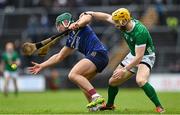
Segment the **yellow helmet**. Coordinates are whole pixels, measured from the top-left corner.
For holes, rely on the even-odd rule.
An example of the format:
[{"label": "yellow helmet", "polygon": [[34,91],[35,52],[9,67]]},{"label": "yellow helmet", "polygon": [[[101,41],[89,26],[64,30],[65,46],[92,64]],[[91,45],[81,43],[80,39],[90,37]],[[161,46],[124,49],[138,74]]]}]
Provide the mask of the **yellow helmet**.
[{"label": "yellow helmet", "polygon": [[118,9],[112,13],[112,20],[116,21],[119,20],[125,20],[129,21],[131,19],[130,12],[125,8],[121,8],[119,9]]}]

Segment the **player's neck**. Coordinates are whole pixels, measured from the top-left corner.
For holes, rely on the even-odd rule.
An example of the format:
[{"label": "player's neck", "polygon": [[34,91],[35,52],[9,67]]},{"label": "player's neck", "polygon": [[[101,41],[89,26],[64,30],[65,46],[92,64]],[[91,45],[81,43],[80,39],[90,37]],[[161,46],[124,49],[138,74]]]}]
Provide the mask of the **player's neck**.
[{"label": "player's neck", "polygon": [[132,20],[130,20],[126,26],[126,31],[131,32],[133,30],[134,26],[134,24]]}]

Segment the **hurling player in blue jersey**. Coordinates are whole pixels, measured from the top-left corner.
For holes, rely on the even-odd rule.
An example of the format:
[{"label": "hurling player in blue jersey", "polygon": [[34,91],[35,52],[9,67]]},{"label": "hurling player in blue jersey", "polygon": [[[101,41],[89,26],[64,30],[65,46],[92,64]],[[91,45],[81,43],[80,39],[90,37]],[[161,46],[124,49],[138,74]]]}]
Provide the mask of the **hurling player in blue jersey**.
[{"label": "hurling player in blue jersey", "polygon": [[51,57],[46,61],[40,64],[33,62],[34,66],[33,67],[29,67],[29,71],[33,74],[36,74],[41,71],[41,70],[50,66],[58,63],[62,61],[74,51],[77,50],[86,56],[78,62],[71,70],[68,76],[70,80],[74,82],[83,91],[89,102],[89,104],[87,104],[87,108],[92,108],[96,106],[98,104],[100,104],[104,102],[104,98],[99,94],[97,93],[95,89],[89,81],[93,78],[94,78],[96,74],[102,72],[103,70],[107,65],[109,60],[108,58],[107,51],[103,44],[102,43],[98,38],[95,33],[89,25],[86,24],[90,21],[87,21],[92,17],[88,15],[84,15],[80,16],[79,20],[74,23],[73,22],[72,15],[69,13],[63,13],[56,18],[56,27],[58,31],[59,32],[64,31],[68,29],[74,30],[70,32],[68,36],[69,36],[66,42],[66,45],[61,49],[59,53],[56,54]]}]

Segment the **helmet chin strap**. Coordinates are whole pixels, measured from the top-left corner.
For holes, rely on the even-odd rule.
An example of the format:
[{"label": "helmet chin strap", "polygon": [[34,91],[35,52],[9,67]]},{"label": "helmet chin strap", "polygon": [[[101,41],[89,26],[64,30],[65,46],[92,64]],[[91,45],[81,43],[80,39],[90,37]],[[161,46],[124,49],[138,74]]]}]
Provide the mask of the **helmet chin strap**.
[{"label": "helmet chin strap", "polygon": [[68,28],[70,26],[70,22],[69,20],[67,25],[66,26],[63,20],[62,22],[63,26],[66,28]]}]

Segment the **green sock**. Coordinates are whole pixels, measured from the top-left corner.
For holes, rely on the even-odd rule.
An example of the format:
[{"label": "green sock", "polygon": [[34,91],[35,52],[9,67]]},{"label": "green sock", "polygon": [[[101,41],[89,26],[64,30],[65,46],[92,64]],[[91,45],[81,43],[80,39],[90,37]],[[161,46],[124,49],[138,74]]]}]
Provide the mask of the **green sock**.
[{"label": "green sock", "polygon": [[144,90],[145,93],[149,98],[156,106],[157,108],[157,106],[161,106],[160,102],[158,98],[154,88],[147,82],[144,86],[140,87]]},{"label": "green sock", "polygon": [[109,84],[108,91],[108,100],[106,105],[108,106],[112,106],[114,103],[115,98],[118,92],[118,87],[116,86],[110,86]]}]

